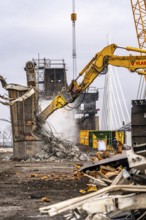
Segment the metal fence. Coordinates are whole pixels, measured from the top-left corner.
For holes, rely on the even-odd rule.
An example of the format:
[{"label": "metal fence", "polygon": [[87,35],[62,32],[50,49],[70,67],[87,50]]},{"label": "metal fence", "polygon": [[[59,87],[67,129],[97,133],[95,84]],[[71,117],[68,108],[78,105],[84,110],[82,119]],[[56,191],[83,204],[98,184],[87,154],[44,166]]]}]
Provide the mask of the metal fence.
[{"label": "metal fence", "polygon": [[7,128],[6,130],[2,130],[2,132],[0,129],[0,147],[12,147],[13,146],[13,142],[11,128]]}]

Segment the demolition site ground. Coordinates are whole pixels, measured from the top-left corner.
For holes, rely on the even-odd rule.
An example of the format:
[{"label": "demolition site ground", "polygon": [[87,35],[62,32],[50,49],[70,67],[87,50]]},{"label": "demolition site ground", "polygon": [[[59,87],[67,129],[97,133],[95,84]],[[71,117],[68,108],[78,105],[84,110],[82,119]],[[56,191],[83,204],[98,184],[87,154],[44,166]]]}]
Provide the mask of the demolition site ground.
[{"label": "demolition site ground", "polygon": [[39,220],[39,219],[43,220],[48,219],[57,220],[61,220],[65,219],[64,216],[65,213],[52,217],[40,215],[39,208],[59,202],[67,199],[76,197],[81,195],[79,191],[86,187],[87,180],[85,177],[79,178],[74,175],[75,167],[76,162],[37,162],[7,161],[3,161],[2,158],[10,153],[0,153],[0,220],[33,220],[31,219]]}]

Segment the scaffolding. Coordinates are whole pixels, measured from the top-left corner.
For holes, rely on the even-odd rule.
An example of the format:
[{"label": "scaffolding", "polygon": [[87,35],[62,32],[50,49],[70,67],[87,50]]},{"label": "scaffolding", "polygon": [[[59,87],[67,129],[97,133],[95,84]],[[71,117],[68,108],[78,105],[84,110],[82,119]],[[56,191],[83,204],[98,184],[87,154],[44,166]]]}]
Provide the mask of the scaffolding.
[{"label": "scaffolding", "polygon": [[[57,70],[62,69],[64,72],[64,79],[65,85],[67,84],[66,73],[66,65],[64,59],[47,59],[45,58],[41,59],[38,55],[38,59],[32,59],[35,64],[36,78],[37,82],[37,86],[40,96],[44,96],[45,82],[46,84],[45,79],[45,72],[48,70]],[[64,86],[63,84],[62,88]],[[53,83],[55,83],[54,81]]]}]

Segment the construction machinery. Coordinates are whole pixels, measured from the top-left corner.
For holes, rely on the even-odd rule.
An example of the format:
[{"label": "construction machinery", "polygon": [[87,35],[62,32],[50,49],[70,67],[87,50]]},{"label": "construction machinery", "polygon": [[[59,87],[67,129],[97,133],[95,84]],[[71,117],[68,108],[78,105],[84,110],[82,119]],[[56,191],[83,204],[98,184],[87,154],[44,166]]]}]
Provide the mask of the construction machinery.
[{"label": "construction machinery", "polygon": [[[142,55],[137,55],[119,56],[114,54],[115,50],[118,49],[123,49],[129,51],[144,53],[146,53],[146,50],[138,49],[140,48],[124,47],[120,47],[115,44],[112,44],[106,47],[94,56],[92,60],[86,65],[84,69],[80,72],[78,77],[74,80],[72,80],[71,84],[66,88],[64,87],[61,91],[54,99],[38,116],[39,121],[44,122],[52,113],[58,109],[63,107],[75,101],[89,86],[96,78],[97,76],[102,75],[107,73],[108,69],[108,65],[111,65],[119,67],[123,67],[127,69],[131,72],[135,72],[141,75],[146,75],[146,56]],[[146,161],[145,156],[143,156],[146,152],[146,145],[144,142],[143,145],[136,143],[136,146],[130,151],[128,151],[128,162],[130,167],[138,167],[141,169],[146,166]],[[83,75],[83,79],[80,84],[76,81]],[[141,154],[141,146],[143,150]]]},{"label": "construction machinery", "polygon": [[[146,1],[144,0],[130,0],[131,4],[132,12],[134,20],[135,27],[137,39],[139,47],[139,48],[144,49],[146,48],[146,21],[145,23],[146,17]],[[142,77],[141,75],[140,80],[137,94],[137,98],[140,99],[142,98],[145,99],[146,93],[146,79],[143,75]]]},{"label": "construction machinery", "polygon": [[[146,53],[146,51],[138,48],[126,47],[120,47],[114,44],[111,44],[104,48],[94,56],[91,60],[79,74],[79,76],[75,79],[73,79],[70,85],[63,88],[53,100],[42,112],[38,113],[38,94],[36,84],[34,62],[28,61],[25,68],[27,76],[27,87],[23,88],[19,86],[13,85],[7,85],[5,81],[1,76],[0,80],[3,87],[9,91],[10,99],[6,99],[8,103],[2,103],[11,106],[12,124],[14,147],[14,157],[24,158],[31,154],[34,154],[37,148],[41,148],[43,137],[39,136],[38,130],[41,124],[56,110],[65,106],[70,103],[74,102],[92,83],[96,78],[96,77],[107,73],[108,65],[111,65],[119,67],[123,67],[127,69],[131,72],[136,72],[142,75],[146,75],[146,55],[133,55],[123,56],[115,55],[114,53],[116,49],[121,49],[129,51],[137,52]],[[137,162],[142,161],[141,164],[145,163],[145,157],[141,154],[137,156],[139,150],[137,142],[135,149],[136,149],[136,156],[132,156],[130,164],[133,166],[137,165]],[[76,82],[83,76],[81,83]],[[144,152],[145,150],[145,146],[142,146]],[[23,114],[20,113],[23,112]]]},{"label": "construction machinery", "polygon": [[[115,44],[112,44],[106,47],[94,56],[92,60],[86,65],[84,69],[80,72],[78,77],[74,80],[72,80],[71,84],[66,88],[64,87],[61,91],[54,99],[38,116],[40,120],[44,121],[56,110],[65,106],[70,103],[74,102],[89,86],[96,78],[97,76],[101,75],[106,74],[108,69],[108,65],[111,65],[119,67],[123,67],[127,69],[132,72],[137,72],[137,73],[142,75],[146,75],[145,68],[146,70],[146,56],[138,55],[120,56],[114,55],[115,50],[119,48],[119,49],[123,49],[129,51],[137,52],[146,53],[146,50],[138,49],[139,48],[125,47],[120,47]],[[76,82],[83,75],[83,79],[81,83]]]}]

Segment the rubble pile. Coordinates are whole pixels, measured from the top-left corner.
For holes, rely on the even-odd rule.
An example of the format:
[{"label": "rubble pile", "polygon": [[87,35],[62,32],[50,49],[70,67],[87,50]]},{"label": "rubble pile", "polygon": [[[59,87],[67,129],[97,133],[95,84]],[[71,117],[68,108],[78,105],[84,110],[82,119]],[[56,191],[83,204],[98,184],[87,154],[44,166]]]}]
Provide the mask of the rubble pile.
[{"label": "rubble pile", "polygon": [[73,161],[80,161],[78,160],[84,161],[88,161],[89,159],[87,155],[88,154],[83,153],[79,151],[78,147],[73,144],[69,142],[61,141],[53,137],[50,142],[46,143],[45,144],[40,152],[36,154],[28,159],[30,161],[43,161],[41,160],[58,161],[66,160]]},{"label": "rubble pile", "polygon": [[62,139],[54,135],[53,132],[49,131],[44,126],[40,126],[42,127],[39,130],[39,135],[41,135],[42,140],[43,138],[44,144],[40,152],[33,156],[28,159],[30,161],[42,161],[46,160],[53,161],[60,161],[64,160],[75,161],[87,161],[89,160],[89,156],[85,153],[81,152],[77,146],[72,142]]},{"label": "rubble pile", "polygon": [[[26,161],[70,161],[88,161],[90,160],[90,156],[87,153],[80,151],[78,147],[72,142],[58,137],[53,134],[53,132],[41,124],[42,125],[39,124],[36,134],[39,138],[39,135],[43,141],[43,146],[42,144],[40,152],[26,159],[25,160]],[[4,161],[13,160],[13,155],[11,154],[6,156],[5,156],[2,158]],[[23,161],[24,161],[24,159],[22,160]]]},{"label": "rubble pile", "polygon": [[[113,220],[126,219],[135,219],[142,220],[146,219],[146,175],[135,169],[128,170],[125,168],[119,167],[115,168],[107,165],[108,166],[102,166],[97,170],[87,171],[83,175],[90,179],[90,190],[82,190],[82,192],[87,194],[72,199],[48,206],[40,208],[41,214],[48,214],[49,216],[53,216],[64,212],[68,212],[65,215],[65,219],[70,220],[84,219],[87,220],[108,220],[115,219]],[[91,191],[91,184],[93,189]],[[141,185],[139,184],[141,181]]]}]

